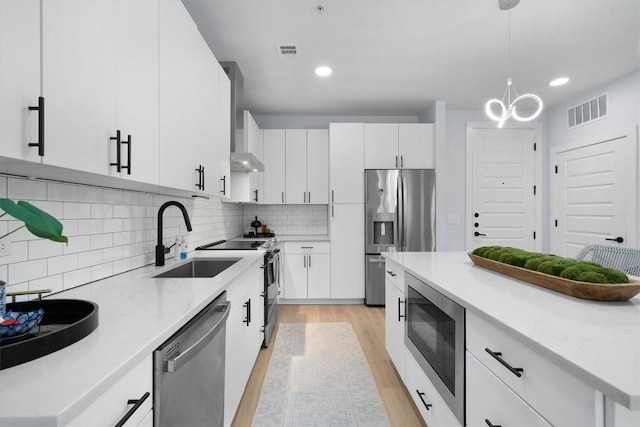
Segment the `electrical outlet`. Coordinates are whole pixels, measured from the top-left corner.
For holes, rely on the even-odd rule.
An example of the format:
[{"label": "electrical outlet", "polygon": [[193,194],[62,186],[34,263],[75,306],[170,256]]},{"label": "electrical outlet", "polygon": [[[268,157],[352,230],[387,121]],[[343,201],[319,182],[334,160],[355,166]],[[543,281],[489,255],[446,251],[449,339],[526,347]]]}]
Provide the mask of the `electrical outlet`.
[{"label": "electrical outlet", "polygon": [[11,242],[9,241],[0,241],[0,257],[7,256],[11,255]]},{"label": "electrical outlet", "polygon": [[455,214],[449,214],[448,217],[448,224],[453,225],[461,224],[460,223],[460,219],[459,215]]}]

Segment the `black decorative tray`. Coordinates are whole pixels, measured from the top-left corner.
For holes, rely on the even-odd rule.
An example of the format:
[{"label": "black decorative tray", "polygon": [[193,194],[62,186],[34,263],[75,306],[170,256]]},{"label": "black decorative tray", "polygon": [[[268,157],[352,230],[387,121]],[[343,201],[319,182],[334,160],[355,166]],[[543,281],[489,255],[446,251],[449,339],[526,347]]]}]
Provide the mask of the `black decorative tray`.
[{"label": "black decorative tray", "polygon": [[9,303],[6,307],[8,311],[31,311],[41,308],[45,310],[40,325],[23,335],[6,338],[0,338],[0,370],[18,365],[52,353],[76,342],[85,337],[98,327],[98,305],[92,302],[83,300],[51,299],[53,300],[37,300],[26,302]]}]

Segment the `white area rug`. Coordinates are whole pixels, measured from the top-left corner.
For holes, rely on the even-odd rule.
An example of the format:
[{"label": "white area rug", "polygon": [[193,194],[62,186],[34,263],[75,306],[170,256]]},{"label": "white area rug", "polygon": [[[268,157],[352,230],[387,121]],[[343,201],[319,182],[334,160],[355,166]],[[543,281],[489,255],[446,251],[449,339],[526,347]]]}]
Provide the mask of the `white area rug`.
[{"label": "white area rug", "polygon": [[309,426],[326,427],[349,426],[388,427],[389,423],[368,364],[350,323],[281,323],[279,329],[252,425],[256,427],[298,427]]}]

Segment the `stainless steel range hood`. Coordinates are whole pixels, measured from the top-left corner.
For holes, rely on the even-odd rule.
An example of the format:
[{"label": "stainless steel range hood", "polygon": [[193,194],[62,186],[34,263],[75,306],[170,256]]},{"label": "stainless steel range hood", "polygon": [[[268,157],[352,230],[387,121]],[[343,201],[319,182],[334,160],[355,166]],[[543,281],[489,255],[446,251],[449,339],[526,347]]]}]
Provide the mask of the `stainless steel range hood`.
[{"label": "stainless steel range hood", "polygon": [[231,102],[230,107],[231,111],[230,142],[230,165],[231,171],[240,172],[260,172],[264,171],[264,166],[254,153],[248,152],[244,140],[246,131],[244,118],[243,91],[244,78],[236,62],[226,62],[222,61],[220,65],[229,77],[231,82]]}]

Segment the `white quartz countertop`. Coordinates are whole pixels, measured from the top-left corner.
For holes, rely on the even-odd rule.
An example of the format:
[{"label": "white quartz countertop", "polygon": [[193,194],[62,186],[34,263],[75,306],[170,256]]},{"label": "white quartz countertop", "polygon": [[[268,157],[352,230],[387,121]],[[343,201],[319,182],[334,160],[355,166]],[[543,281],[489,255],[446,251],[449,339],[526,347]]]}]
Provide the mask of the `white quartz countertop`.
[{"label": "white quartz countertop", "polygon": [[[79,299],[92,301],[99,306],[99,325],[90,335],[63,349],[35,360],[0,371],[0,426],[64,426],[127,372],[139,363],[224,290],[251,265],[262,262],[264,250],[250,251],[219,251],[215,252],[199,251],[190,253],[187,260],[167,260],[164,267],[148,266],[53,295],[49,298]],[[195,258],[212,258],[243,258],[213,278],[153,278],[149,277]]]},{"label": "white quartz countertop", "polygon": [[640,410],[640,295],[623,302],[601,302],[575,298],[509,277],[474,265],[465,252],[390,252],[382,255],[400,264],[410,273],[426,282],[467,309],[472,310],[586,383],[631,410]]},{"label": "white quartz countertop", "polygon": [[[292,242],[305,241],[310,241],[329,242],[331,238],[327,235],[276,235],[275,237],[276,241],[282,242],[286,242],[288,241]],[[253,237],[238,237],[231,240],[244,240],[265,241],[269,241],[275,238]]]}]

